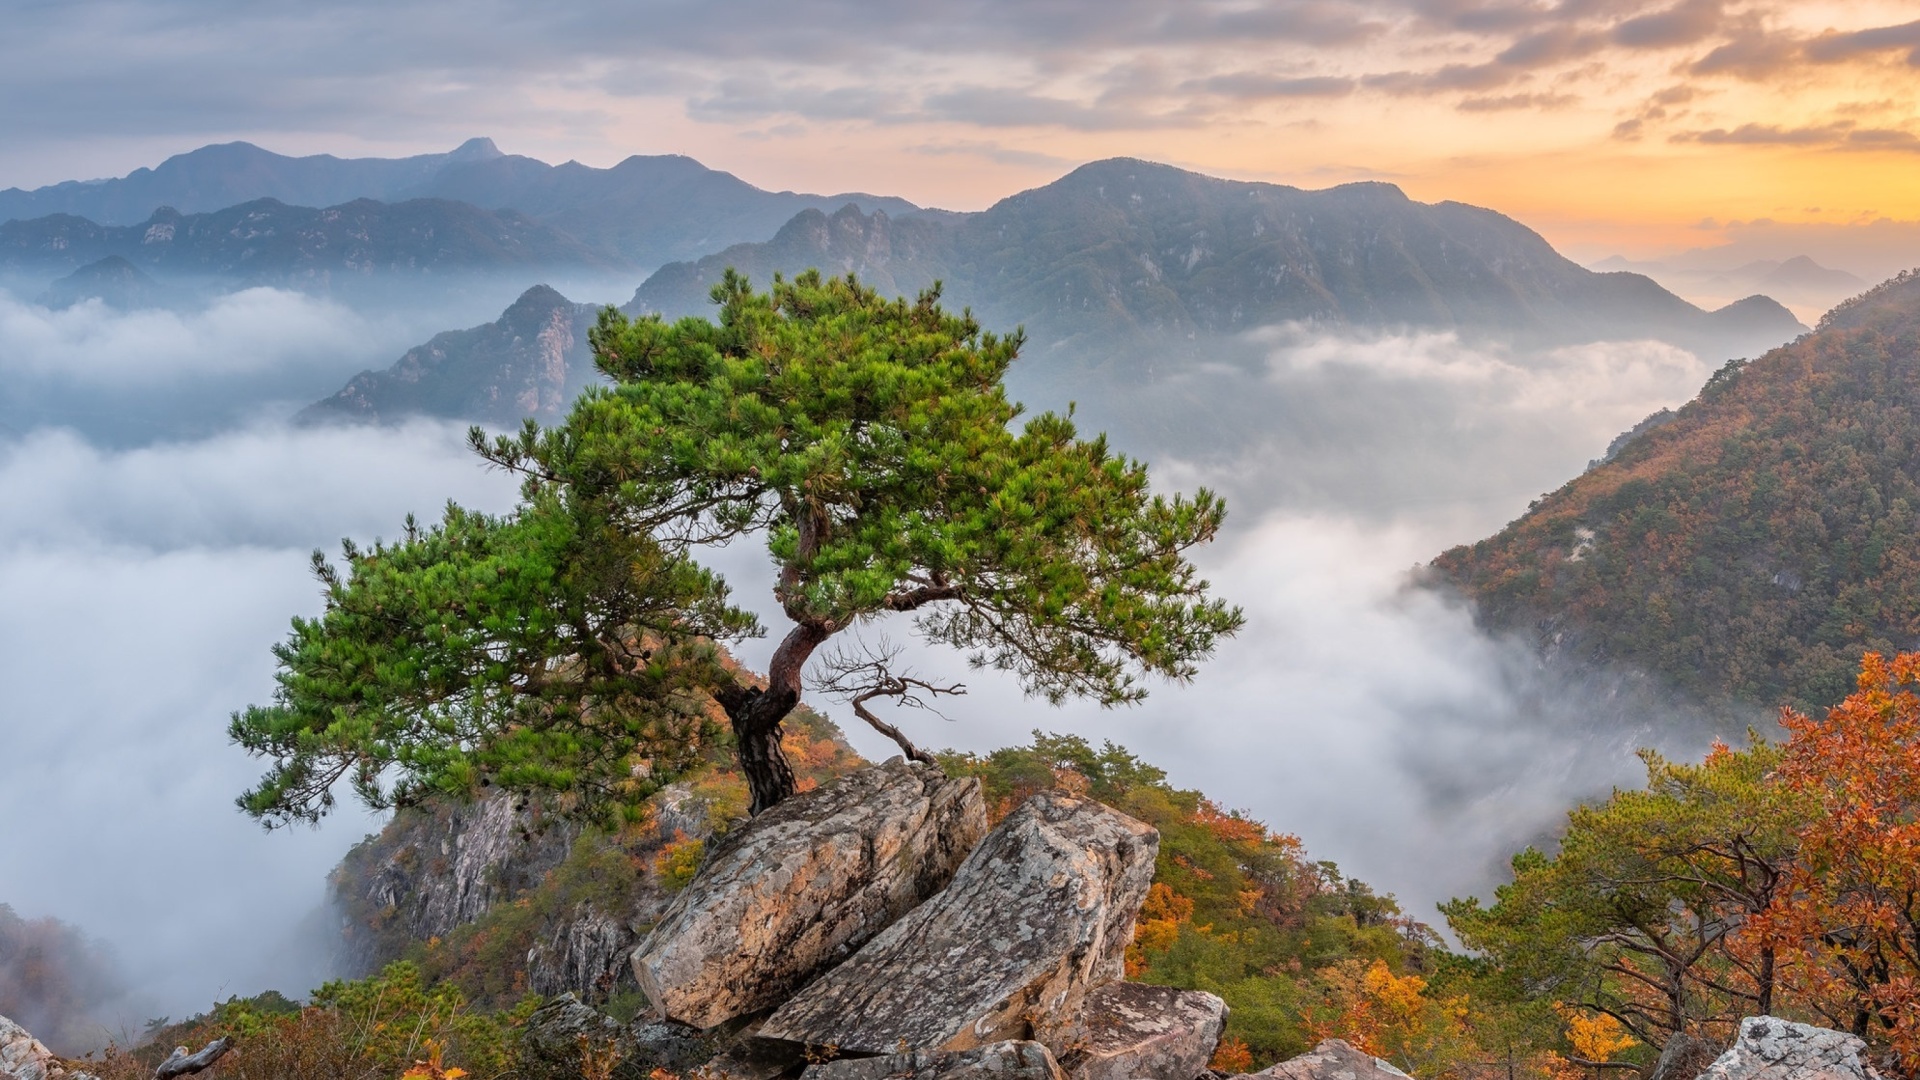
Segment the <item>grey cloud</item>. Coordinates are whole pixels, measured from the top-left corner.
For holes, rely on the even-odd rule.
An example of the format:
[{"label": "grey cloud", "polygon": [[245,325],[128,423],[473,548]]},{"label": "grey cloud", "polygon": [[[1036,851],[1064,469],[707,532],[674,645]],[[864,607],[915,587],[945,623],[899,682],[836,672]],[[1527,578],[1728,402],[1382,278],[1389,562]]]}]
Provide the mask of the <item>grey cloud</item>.
[{"label": "grey cloud", "polygon": [[1768,79],[1795,66],[1801,55],[1800,42],[1786,37],[1754,31],[1741,33],[1726,43],[1715,48],[1686,69],[1694,75],[1730,75],[1756,81]]},{"label": "grey cloud", "polygon": [[1171,127],[1192,121],[1194,114],[1184,109],[1157,111],[1139,107],[1080,102],[1002,87],[974,86],[929,95],[921,104],[925,115],[935,118],[965,122],[987,127],[1049,126],[1088,131],[1142,130]]},{"label": "grey cloud", "polygon": [[1723,15],[1721,0],[1684,0],[1679,4],[1666,10],[1625,20],[1614,27],[1610,36],[1618,44],[1634,48],[1663,48],[1691,44],[1707,37],[1720,28]]},{"label": "grey cloud", "polygon": [[1516,41],[1496,56],[1496,62],[1507,67],[1526,69],[1582,58],[1590,55],[1604,46],[1605,38],[1601,35],[1567,26],[1560,26],[1526,36]]},{"label": "grey cloud", "polygon": [[688,114],[697,119],[733,119],[783,115],[796,115],[812,119],[834,120],[861,119],[884,121],[909,115],[899,96],[868,85],[826,88],[778,83],[765,77],[724,79],[708,93],[688,99]]},{"label": "grey cloud", "polygon": [[1275,76],[1248,72],[1211,77],[1183,84],[1183,88],[1225,97],[1244,100],[1303,97],[1329,97],[1346,95],[1356,88],[1355,79],[1338,76]]},{"label": "grey cloud", "polygon": [[1920,66],[1920,20],[1900,25],[1870,29],[1848,33],[1827,34],[1813,39],[1804,46],[1807,58],[1820,62],[1835,62],[1863,55],[1899,49],[1911,49],[1906,61],[1911,65]]},{"label": "grey cloud", "polygon": [[1670,141],[1728,145],[1822,146],[1835,148],[1864,150],[1885,149],[1920,151],[1920,137],[1909,131],[1887,128],[1861,128],[1851,121],[1838,121],[1833,123],[1795,127],[1750,123],[1731,129],[1716,129],[1677,133]]},{"label": "grey cloud", "polygon": [[1501,64],[1450,64],[1428,72],[1392,72],[1366,76],[1361,79],[1362,86],[1397,95],[1419,95],[1439,91],[1478,90],[1492,89],[1510,82],[1518,73]]},{"label": "grey cloud", "polygon": [[1574,103],[1578,100],[1574,95],[1551,93],[1524,93],[1515,95],[1472,97],[1463,99],[1456,107],[1462,112],[1490,112],[1520,109],[1549,109],[1563,107]]}]

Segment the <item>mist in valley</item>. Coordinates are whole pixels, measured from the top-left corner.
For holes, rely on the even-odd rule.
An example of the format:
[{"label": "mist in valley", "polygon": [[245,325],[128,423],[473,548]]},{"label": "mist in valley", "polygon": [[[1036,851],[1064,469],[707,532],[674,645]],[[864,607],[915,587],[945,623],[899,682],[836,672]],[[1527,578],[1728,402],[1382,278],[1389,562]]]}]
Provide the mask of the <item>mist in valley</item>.
[{"label": "mist in valley", "polygon": [[[348,847],[381,824],[347,799],[323,827],[265,834],[232,805],[261,767],[226,742],[228,713],[271,695],[274,645],[292,617],[321,609],[307,553],[397,533],[407,512],[431,519],[447,499],[496,512],[513,504],[515,484],[468,455],[457,422],[298,429],[285,418],[362,367],[381,367],[427,335],[396,314],[278,290],[248,290],[188,311],[119,312],[94,302],[59,311],[0,295],[0,370],[59,408],[7,405],[0,458],[0,677],[12,686],[8,759],[34,763],[0,786],[0,817],[13,827],[11,857],[0,865],[0,899],[28,919],[54,915],[87,933],[118,968],[126,996],[99,995],[88,1031],[126,1033],[150,1016],[192,1014],[231,994],[307,991],[328,973],[333,928],[324,909],[326,875]],[[1112,430],[1117,450],[1150,460],[1163,491],[1211,485],[1230,500],[1227,533],[1198,559],[1223,595],[1247,608],[1248,626],[1186,687],[1161,686],[1136,709],[1050,708],[950,654],[908,649],[920,673],[966,682],[969,692],[937,717],[907,712],[897,719],[922,744],[988,751],[1044,729],[1116,741],[1229,806],[1242,807],[1430,919],[1434,901],[1489,887],[1516,846],[1547,835],[1568,803],[1637,779],[1639,744],[1697,753],[1707,736],[1655,713],[1648,687],[1556,685],[1526,643],[1488,640],[1459,602],[1410,584],[1410,570],[1447,547],[1487,535],[1600,455],[1612,438],[1654,410],[1686,401],[1718,364],[1664,344],[1635,341],[1531,353],[1442,333],[1356,334],[1289,325],[1196,346],[1190,355],[1125,380],[1016,368],[1015,391],[1037,409],[1074,407],[1084,430]],[[764,551],[744,542],[709,554],[778,634]],[[894,751],[828,699],[819,701],[870,758]],[[878,624],[862,632],[908,640],[910,627]],[[770,639],[740,649],[750,663],[764,662]]]}]

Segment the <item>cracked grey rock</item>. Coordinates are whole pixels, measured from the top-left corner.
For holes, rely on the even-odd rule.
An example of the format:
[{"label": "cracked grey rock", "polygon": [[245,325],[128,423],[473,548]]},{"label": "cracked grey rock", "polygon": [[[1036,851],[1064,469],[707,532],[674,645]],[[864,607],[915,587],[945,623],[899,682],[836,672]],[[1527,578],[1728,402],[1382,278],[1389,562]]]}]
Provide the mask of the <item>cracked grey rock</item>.
[{"label": "cracked grey rock", "polygon": [[1120,981],[1090,991],[1077,1015],[1064,1025],[1036,1032],[1035,1037],[1054,1050],[1069,1080],[1130,1080],[1146,1077],[1162,1080],[1193,1080],[1205,1073],[1218,1045],[1229,1011],[1224,1001],[1212,993]]},{"label": "cracked grey rock", "polygon": [[726,836],[633,954],[632,965],[641,989],[661,1016],[705,1028],[773,1007],[821,973],[839,963],[944,886],[986,831],[985,805],[977,778],[949,779],[935,767],[898,759],[846,775],[815,790],[790,797]]},{"label": "cracked grey rock", "polygon": [[18,1024],[4,1016],[0,1016],[0,1080],[95,1080],[89,1074],[68,1070],[48,1048]]},{"label": "cracked grey rock", "polygon": [[1744,1018],[1736,1043],[1700,1074],[1700,1080],[1879,1080],[1879,1075],[1865,1059],[1866,1043],[1855,1035],[1766,1016]]},{"label": "cracked grey rock", "polygon": [[1091,800],[1051,791],[1033,797],[1014,811],[968,857],[946,889],[895,923],[854,956],[773,1012],[760,1034],[852,1054],[893,1054],[898,1048],[960,1050],[1010,1039],[1028,1039],[1034,1031],[1070,1022],[1088,991],[1120,978],[1136,915],[1152,881],[1159,834],[1151,827]]},{"label": "cracked grey rock", "polygon": [[963,1051],[923,1051],[855,1059],[843,1059],[808,1067],[801,1080],[987,1080],[1065,1080],[1061,1068],[1044,1045],[1031,1041],[1002,1041]]}]

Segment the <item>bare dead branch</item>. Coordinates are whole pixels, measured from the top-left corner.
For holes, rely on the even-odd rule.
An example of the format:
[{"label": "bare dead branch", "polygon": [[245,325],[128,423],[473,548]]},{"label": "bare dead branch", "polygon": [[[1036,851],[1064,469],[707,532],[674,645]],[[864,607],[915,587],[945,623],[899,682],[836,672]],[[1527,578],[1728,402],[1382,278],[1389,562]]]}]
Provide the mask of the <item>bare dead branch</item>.
[{"label": "bare dead branch", "polygon": [[909,759],[932,765],[937,763],[932,755],[914,745],[899,728],[882,720],[868,708],[867,703],[880,698],[892,698],[895,705],[922,709],[939,714],[929,701],[942,696],[959,696],[966,693],[964,683],[938,684],[918,677],[909,672],[895,672],[892,665],[902,650],[883,639],[876,648],[861,641],[858,651],[843,649],[821,659],[813,680],[814,689],[847,700],[858,717],[897,744]]},{"label": "bare dead branch", "polygon": [[210,1067],[222,1056],[232,1048],[231,1040],[225,1036],[213,1041],[196,1053],[188,1054],[186,1046],[178,1046],[156,1069],[153,1080],[173,1080],[177,1077],[198,1073]]}]

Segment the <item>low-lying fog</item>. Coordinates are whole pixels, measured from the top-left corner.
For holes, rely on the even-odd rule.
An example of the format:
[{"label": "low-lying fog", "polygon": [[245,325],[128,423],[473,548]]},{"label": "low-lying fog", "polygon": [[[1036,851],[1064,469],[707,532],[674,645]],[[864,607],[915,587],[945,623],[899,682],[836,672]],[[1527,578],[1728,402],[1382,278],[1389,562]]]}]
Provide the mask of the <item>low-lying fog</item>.
[{"label": "low-lying fog", "polygon": [[[26,917],[57,916],[92,934],[120,963],[132,995],[99,1009],[103,1025],[192,1012],[232,993],[308,990],[323,974],[325,935],[316,928],[326,872],[376,821],[348,806],[321,830],[264,834],[232,807],[259,767],[225,742],[227,714],[270,693],[273,645],[293,615],[319,609],[306,553],[344,537],[392,536],[409,510],[431,518],[448,497],[491,510],[510,505],[514,484],[467,458],[457,425],[422,423],[395,429],[291,430],[281,418],[362,367],[383,365],[426,337],[336,305],[263,289],[189,315],[119,314],[94,304],[55,313],[0,294],[0,384],[64,402],[98,401],[96,412],[8,410],[0,457],[0,684],[9,687],[0,716],[0,825],[8,840],[0,897]],[[1436,334],[1343,336],[1282,327],[1220,346],[1220,360],[1140,385],[1127,403],[1083,394],[1084,426],[1114,425],[1121,449],[1151,455],[1163,486],[1216,485],[1235,508],[1226,536],[1200,558],[1222,593],[1247,608],[1248,626],[1188,687],[1162,687],[1136,709],[1049,708],[943,654],[919,657],[923,674],[952,673],[973,689],[940,719],[907,712],[900,721],[922,743],[988,751],[1040,728],[1114,739],[1226,804],[1245,808],[1430,918],[1433,901],[1488,885],[1513,847],[1543,833],[1568,802],[1635,778],[1631,748],[1653,736],[1615,721],[1594,730],[1579,694],[1541,685],[1524,648],[1486,640],[1459,606],[1405,586],[1407,570],[1449,546],[1488,534],[1574,474],[1647,412],[1689,399],[1714,366],[1669,346],[1630,342],[1522,356]],[[204,431],[169,424],[151,401],[190,400],[211,385],[223,396]],[[767,578],[758,548],[715,553],[746,601],[762,599]],[[892,745],[846,724],[863,753],[886,757]],[[118,425],[121,412],[149,417],[158,438]],[[742,651],[756,662],[771,648],[764,640]]]}]

